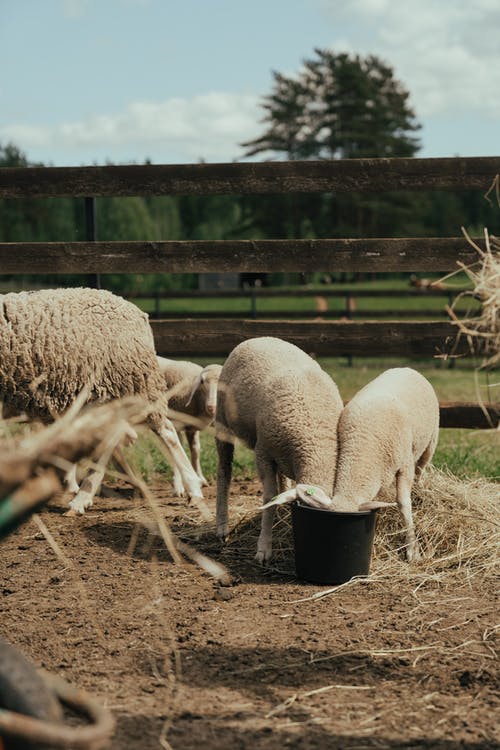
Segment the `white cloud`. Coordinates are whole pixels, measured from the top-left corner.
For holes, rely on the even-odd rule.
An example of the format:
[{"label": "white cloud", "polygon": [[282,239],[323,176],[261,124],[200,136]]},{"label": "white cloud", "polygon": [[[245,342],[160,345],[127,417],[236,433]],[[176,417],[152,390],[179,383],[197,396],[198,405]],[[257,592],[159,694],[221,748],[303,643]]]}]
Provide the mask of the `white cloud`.
[{"label": "white cloud", "polygon": [[[450,0],[443,2],[436,0],[419,0],[418,4],[407,1],[397,3],[392,0],[351,0],[341,6],[336,0],[318,0],[329,18],[336,23],[348,21],[350,30],[349,47],[362,54],[376,53],[394,67],[396,75],[410,91],[411,99],[419,118],[474,111],[479,115],[500,117],[500,66],[498,62],[498,30],[500,26],[500,3],[496,0]],[[341,40],[334,40],[332,46],[346,48],[345,29]]]},{"label": "white cloud", "polygon": [[112,159],[117,147],[131,154],[131,158],[141,160],[147,156],[157,161],[155,153],[177,153],[179,158],[168,157],[176,161],[195,161],[201,158],[211,161],[228,161],[241,156],[242,152],[238,144],[243,140],[252,138],[258,134],[259,100],[253,95],[212,92],[190,98],[173,98],[163,101],[138,101],[130,103],[124,111],[111,114],[96,114],[82,121],[61,123],[51,126],[30,126],[15,124],[0,127],[0,141],[14,141],[30,154],[35,149],[43,149],[57,153],[64,149],[84,154],[90,148],[103,159],[108,158]]},{"label": "white cloud", "polygon": [[80,18],[85,14],[86,8],[88,4],[88,0],[62,0],[62,11],[64,17],[72,20]]}]

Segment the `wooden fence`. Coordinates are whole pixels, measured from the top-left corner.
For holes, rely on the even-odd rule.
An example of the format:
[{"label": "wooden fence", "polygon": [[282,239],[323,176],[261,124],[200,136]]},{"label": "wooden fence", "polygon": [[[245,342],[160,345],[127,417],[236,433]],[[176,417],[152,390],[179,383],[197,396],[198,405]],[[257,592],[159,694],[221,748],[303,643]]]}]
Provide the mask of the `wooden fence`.
[{"label": "wooden fence", "polygon": [[[500,169],[500,157],[434,159],[374,159],[216,164],[5,168],[0,169],[0,198],[175,195],[186,194],[228,194],[408,190],[478,189],[486,193]],[[457,269],[457,261],[468,264],[477,260],[475,252],[462,236],[445,238],[241,240],[211,241],[0,243],[0,273],[59,273],[104,274],[109,273],[300,272],[327,271],[410,272],[448,272]],[[253,336],[268,335],[280,336],[317,355],[394,356],[470,356],[469,342],[456,337],[456,327],[450,322],[373,322],[327,320],[315,321],[167,319],[152,321],[158,352],[167,355],[225,355],[240,341]],[[500,405],[488,406],[489,417],[476,405],[442,407],[443,426],[487,427],[498,422]]]}]

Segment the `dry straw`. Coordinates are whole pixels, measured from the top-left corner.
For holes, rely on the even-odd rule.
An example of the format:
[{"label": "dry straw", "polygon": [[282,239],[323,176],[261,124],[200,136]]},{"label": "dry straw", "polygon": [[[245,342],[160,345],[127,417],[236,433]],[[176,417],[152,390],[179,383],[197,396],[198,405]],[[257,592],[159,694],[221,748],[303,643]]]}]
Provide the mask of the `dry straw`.
[{"label": "dry straw", "polygon": [[[86,459],[88,469],[95,469],[101,464],[106,467],[114,451],[130,433],[130,427],[143,424],[146,414],[155,406],[148,405],[139,397],[129,397],[100,405],[84,406],[88,394],[82,393],[69,410],[52,424],[43,428],[32,426],[14,436],[4,437],[0,462],[0,511],[17,498],[22,504],[24,511],[35,507],[61,490],[61,485],[54,472],[54,467],[64,471],[69,469],[73,461]],[[152,517],[149,523],[162,540],[174,560],[179,564],[184,557],[192,561],[216,579],[224,581],[229,578],[227,570],[222,566],[178,539],[172,533],[152,494],[143,481],[136,476],[125,461],[122,468],[128,473],[114,474],[128,481],[139,490],[149,506]],[[4,433],[8,433],[8,420],[3,423]],[[198,508],[203,515],[204,508]]]},{"label": "dry straw", "polygon": [[[498,513],[499,485],[480,478],[462,480],[430,465],[415,487],[413,495],[414,519],[422,555],[421,561],[410,565],[404,560],[404,531],[401,516],[397,508],[386,509],[378,513],[370,579],[390,578],[394,582],[408,578],[445,580],[457,576],[468,581],[478,576],[483,580],[496,575],[500,537],[500,526]],[[260,513],[237,503],[232,512],[235,522],[223,555],[232,568],[253,560],[260,524]],[[273,532],[273,560],[268,572],[294,575],[293,541],[289,507],[278,507]],[[177,530],[183,538],[190,533],[181,527]]]},{"label": "dry straw", "polygon": [[[479,257],[477,262],[468,266],[458,261],[461,272],[465,272],[473,284],[473,289],[465,291],[457,296],[452,307],[447,308],[453,322],[458,328],[458,337],[465,336],[468,340],[471,351],[479,354],[483,357],[481,367],[485,369],[494,369],[500,362],[500,241],[495,237],[489,234],[487,229],[484,230],[485,244],[484,251],[470,236],[462,226],[463,232],[467,240],[477,252]],[[462,320],[458,317],[455,311],[457,303],[467,297],[471,297],[479,301],[481,306],[478,314],[467,315]]]}]

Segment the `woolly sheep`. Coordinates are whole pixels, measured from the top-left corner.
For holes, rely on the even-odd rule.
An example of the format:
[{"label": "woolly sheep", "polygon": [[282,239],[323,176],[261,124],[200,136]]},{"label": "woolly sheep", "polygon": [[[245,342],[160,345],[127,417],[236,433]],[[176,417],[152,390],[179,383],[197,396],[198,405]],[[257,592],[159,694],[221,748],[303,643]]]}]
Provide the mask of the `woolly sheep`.
[{"label": "woolly sheep", "polygon": [[[144,421],[161,439],[174,466],[178,468],[189,495],[195,498],[202,498],[200,482],[185,454],[174,427],[167,417],[168,403],[163,379],[156,358],[153,335],[146,315],[134,305],[107,291],[80,288],[46,290],[0,295],[0,398],[11,412],[25,412],[29,417],[49,421],[69,407],[79,393],[85,389],[89,391],[88,401],[103,402],[128,395],[140,395],[154,407]],[[92,504],[92,492],[83,485],[69,505],[72,510],[82,513]]]},{"label": "woolly sheep", "polygon": [[[222,366],[217,364],[210,364],[203,367],[192,362],[173,360],[158,356],[157,360],[166,385],[171,420],[178,433],[185,431],[190,451],[192,464],[203,486],[209,484],[203,474],[200,461],[200,430],[204,429],[212,423],[215,416],[217,396],[217,387]],[[185,493],[180,473],[174,468],[173,484],[175,494],[181,496]]]},{"label": "woolly sheep", "polygon": [[[222,368],[219,383],[216,416],[216,439],[218,454],[216,524],[218,537],[225,538],[228,533],[228,495],[231,478],[235,436],[254,450],[258,473],[263,485],[264,502],[276,495],[278,488],[278,474],[300,483],[313,483],[318,498],[327,498],[333,492],[337,455],[337,424],[343,404],[336,385],[312,358],[297,347],[285,341],[271,337],[261,337],[248,340],[238,345],[230,354]],[[256,557],[259,562],[269,561],[272,554],[272,526],[274,507],[263,510]]]},{"label": "woolly sheep", "polygon": [[410,368],[392,368],[379,375],[356,394],[343,409],[338,425],[339,453],[332,508],[337,511],[365,510],[389,504],[375,500],[381,490],[387,490],[396,479],[397,503],[404,518],[406,530],[406,554],[409,561],[420,557],[413,524],[411,502],[411,491],[414,480],[432,458],[438,441],[439,423],[439,404],[434,389],[424,376]]}]

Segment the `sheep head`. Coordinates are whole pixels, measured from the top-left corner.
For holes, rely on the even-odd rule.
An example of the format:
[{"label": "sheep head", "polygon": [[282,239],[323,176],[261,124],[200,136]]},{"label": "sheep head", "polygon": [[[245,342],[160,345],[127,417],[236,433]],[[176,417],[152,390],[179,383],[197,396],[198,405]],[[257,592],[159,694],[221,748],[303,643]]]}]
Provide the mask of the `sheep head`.
[{"label": "sheep head", "polygon": [[189,397],[186,403],[186,406],[190,404],[196,392],[202,387],[204,391],[204,406],[206,414],[213,418],[215,417],[217,397],[217,389],[222,365],[212,364],[205,367],[194,380]]}]

